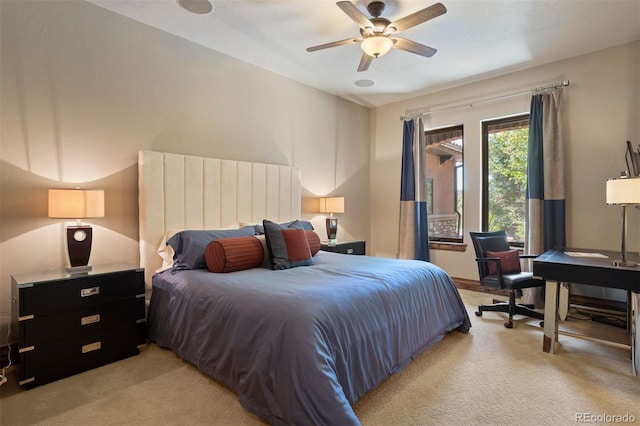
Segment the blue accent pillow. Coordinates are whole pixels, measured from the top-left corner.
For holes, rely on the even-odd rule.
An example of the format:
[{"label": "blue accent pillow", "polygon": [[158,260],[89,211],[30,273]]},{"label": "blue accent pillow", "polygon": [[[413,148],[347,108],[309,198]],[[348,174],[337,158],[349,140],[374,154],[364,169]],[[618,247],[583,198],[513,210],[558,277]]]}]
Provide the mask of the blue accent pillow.
[{"label": "blue accent pillow", "polygon": [[[310,221],[294,220],[288,222],[280,223],[281,226],[287,228],[292,228],[297,229],[299,228],[310,231],[314,231],[314,228]],[[255,224],[255,229],[256,235],[261,235],[265,234],[265,229],[263,225]]]},{"label": "blue accent pillow", "polygon": [[209,230],[187,230],[179,232],[170,238],[166,243],[174,249],[173,266],[173,270],[196,269],[207,269],[205,254],[206,249],[210,242],[218,239],[251,236],[255,235],[255,228],[252,226],[247,226],[239,229]]},{"label": "blue accent pillow", "polygon": [[270,256],[273,269],[279,270],[292,268],[300,266],[308,266],[313,264],[311,251],[309,245],[307,234],[302,225],[298,220],[286,227],[274,222],[264,219],[263,223],[267,245]]}]

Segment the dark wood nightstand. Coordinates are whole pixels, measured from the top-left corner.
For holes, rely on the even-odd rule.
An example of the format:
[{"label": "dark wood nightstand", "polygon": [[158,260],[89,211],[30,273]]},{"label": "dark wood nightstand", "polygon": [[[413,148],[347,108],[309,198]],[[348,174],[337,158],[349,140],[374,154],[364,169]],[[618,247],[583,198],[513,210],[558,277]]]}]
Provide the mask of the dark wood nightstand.
[{"label": "dark wood nightstand", "polygon": [[321,244],[321,250],[325,251],[345,254],[360,255],[365,255],[366,249],[364,240],[358,240],[354,241],[339,242],[334,245],[330,245],[328,241],[323,241]]},{"label": "dark wood nightstand", "polygon": [[146,338],[144,268],[119,264],[115,265],[97,265],[87,273],[71,275],[64,270],[12,275],[13,305],[13,316],[19,327],[19,384],[31,388],[125,358],[139,353],[139,347],[145,344]]}]

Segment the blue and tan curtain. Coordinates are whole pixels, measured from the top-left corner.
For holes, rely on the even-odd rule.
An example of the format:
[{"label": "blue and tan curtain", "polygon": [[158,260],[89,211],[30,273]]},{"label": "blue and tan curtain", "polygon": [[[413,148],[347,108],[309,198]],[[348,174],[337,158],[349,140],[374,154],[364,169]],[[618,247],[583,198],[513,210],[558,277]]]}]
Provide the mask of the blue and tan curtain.
[{"label": "blue and tan curtain", "polygon": [[403,142],[401,182],[400,219],[398,258],[429,261],[428,227],[426,181],[426,152],[423,117],[418,117],[403,122]]},{"label": "blue and tan curtain", "polygon": [[[531,101],[528,153],[526,207],[527,211],[527,226],[525,242],[526,253],[540,254],[549,249],[566,246],[565,212],[564,142],[563,141],[561,113],[562,87],[549,92],[534,94]],[[541,288],[523,290],[523,303],[533,303],[538,307],[544,305]]]}]

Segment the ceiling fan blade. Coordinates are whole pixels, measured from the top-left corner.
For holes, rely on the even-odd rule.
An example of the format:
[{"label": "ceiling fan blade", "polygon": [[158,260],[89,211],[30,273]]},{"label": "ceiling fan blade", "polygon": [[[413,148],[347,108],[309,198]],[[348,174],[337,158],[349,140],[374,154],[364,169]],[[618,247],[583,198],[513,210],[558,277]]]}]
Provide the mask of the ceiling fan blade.
[{"label": "ceiling fan blade", "polygon": [[413,53],[429,58],[433,56],[437,51],[436,49],[404,38],[395,37],[393,39],[394,43],[393,47]]},{"label": "ceiling fan blade", "polygon": [[363,52],[360,63],[358,67],[358,72],[362,72],[368,70],[374,58],[374,57],[370,56]]},{"label": "ceiling fan blade", "polygon": [[388,25],[387,29],[384,31],[388,34],[393,32],[397,32],[404,31],[415,26],[446,13],[447,11],[446,7],[441,3],[437,3],[433,5],[413,13],[397,20]]},{"label": "ceiling fan blade", "polygon": [[335,4],[345,13],[357,24],[362,28],[369,28],[374,29],[374,25],[354,4],[349,1],[339,1]]},{"label": "ceiling fan blade", "polygon": [[328,48],[335,47],[348,44],[355,43],[362,41],[362,39],[360,38],[348,38],[350,39],[346,39],[329,43],[324,44],[311,47],[310,47],[306,49],[308,52],[312,52]]}]

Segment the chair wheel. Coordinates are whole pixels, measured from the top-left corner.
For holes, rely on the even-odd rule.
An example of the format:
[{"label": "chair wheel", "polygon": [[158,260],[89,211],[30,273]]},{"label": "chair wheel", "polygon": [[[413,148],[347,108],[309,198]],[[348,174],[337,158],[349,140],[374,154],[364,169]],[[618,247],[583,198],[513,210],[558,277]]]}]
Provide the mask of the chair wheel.
[{"label": "chair wheel", "polygon": [[481,317],[482,315],[482,311],[476,311],[475,314],[476,316]]},{"label": "chair wheel", "polygon": [[539,323],[540,327],[544,327],[544,321],[542,321]]},{"label": "chair wheel", "polygon": [[513,328],[513,323],[511,322],[506,322],[505,321],[504,326],[509,329]]}]

